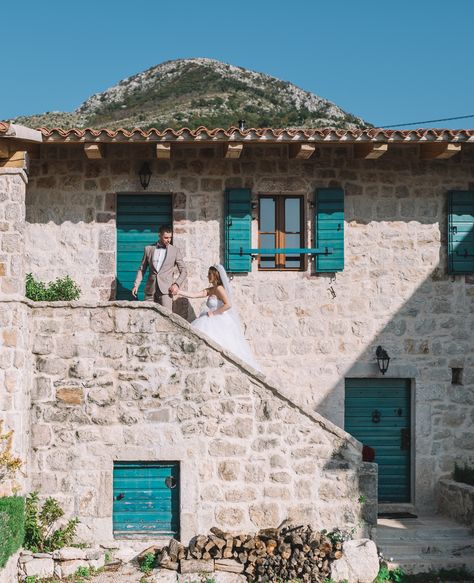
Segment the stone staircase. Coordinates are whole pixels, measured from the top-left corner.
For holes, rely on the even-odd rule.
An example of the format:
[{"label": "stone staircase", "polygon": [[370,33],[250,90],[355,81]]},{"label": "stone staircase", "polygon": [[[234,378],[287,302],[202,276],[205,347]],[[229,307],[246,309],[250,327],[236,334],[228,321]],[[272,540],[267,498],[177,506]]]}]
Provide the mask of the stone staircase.
[{"label": "stone staircase", "polygon": [[377,525],[376,542],[390,568],[400,567],[407,573],[418,573],[436,571],[443,569],[459,569],[464,568],[473,573],[472,577],[474,582],[474,534],[470,528],[438,515],[424,515],[417,518],[389,519],[379,519]]}]

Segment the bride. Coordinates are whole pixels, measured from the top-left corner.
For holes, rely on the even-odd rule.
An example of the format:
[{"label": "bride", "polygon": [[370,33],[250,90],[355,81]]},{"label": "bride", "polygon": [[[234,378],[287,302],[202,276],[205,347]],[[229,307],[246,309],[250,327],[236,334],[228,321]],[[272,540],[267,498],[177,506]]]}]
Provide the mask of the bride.
[{"label": "bride", "polygon": [[224,348],[230,351],[257,370],[260,369],[244,336],[236,308],[232,304],[233,300],[227,273],[222,265],[216,264],[209,268],[208,273],[209,287],[198,292],[190,292],[178,291],[177,295],[189,298],[207,298],[206,304],[198,318],[192,322],[192,326],[205,333]]}]

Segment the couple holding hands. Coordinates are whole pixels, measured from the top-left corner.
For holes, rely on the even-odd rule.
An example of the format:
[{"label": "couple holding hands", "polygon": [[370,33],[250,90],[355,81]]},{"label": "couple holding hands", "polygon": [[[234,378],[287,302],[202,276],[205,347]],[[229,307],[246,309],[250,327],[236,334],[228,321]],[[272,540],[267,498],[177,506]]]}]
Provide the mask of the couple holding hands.
[{"label": "couple holding hands", "polygon": [[[233,302],[232,294],[227,273],[222,265],[216,264],[209,267],[208,274],[209,287],[196,292],[185,292],[180,289],[186,277],[187,273],[185,264],[178,249],[171,244],[172,238],[172,228],[168,226],[161,226],[158,233],[159,239],[156,244],[145,247],[143,257],[139,267],[132,291],[132,295],[136,298],[140,284],[147,270],[148,274],[144,292],[146,301],[154,301],[171,311],[173,297],[200,298],[207,298],[206,303],[197,319],[192,322],[193,326],[206,334],[223,347],[230,351],[253,367],[259,369],[256,361],[244,336],[237,310]],[[179,274],[175,281],[174,276],[174,268],[177,267]]]}]

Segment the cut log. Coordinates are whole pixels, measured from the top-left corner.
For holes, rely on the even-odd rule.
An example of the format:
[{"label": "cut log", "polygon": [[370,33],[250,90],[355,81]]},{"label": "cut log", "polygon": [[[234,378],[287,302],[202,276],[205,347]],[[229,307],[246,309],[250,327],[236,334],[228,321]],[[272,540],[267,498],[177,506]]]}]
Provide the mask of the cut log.
[{"label": "cut log", "polygon": [[244,565],[234,560],[230,559],[219,559],[215,561],[215,571],[222,571],[234,573],[242,573],[244,570]]},{"label": "cut log", "polygon": [[181,560],[179,563],[179,568],[181,573],[212,573],[214,570],[214,560]]}]

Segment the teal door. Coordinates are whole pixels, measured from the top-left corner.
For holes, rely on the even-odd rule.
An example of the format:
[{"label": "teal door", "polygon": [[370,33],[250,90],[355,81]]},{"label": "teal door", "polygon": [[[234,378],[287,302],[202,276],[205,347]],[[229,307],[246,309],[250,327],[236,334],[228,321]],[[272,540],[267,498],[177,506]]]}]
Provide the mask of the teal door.
[{"label": "teal door", "polygon": [[115,538],[164,536],[179,538],[179,462],[115,462],[113,474],[113,530]]},{"label": "teal door", "polygon": [[361,442],[375,450],[375,461],[378,465],[378,490],[379,502],[410,502],[410,383],[408,379],[346,379],[345,388],[345,430]]},{"label": "teal door", "polygon": [[[118,194],[117,199],[117,288],[116,298],[122,300],[133,300],[131,292],[137,271],[140,264],[145,246],[154,244],[158,239],[158,230],[161,225],[172,225],[172,198],[171,194],[147,195],[124,195]],[[144,296],[143,292],[145,285],[146,275],[139,289],[138,298],[142,300]]]}]

